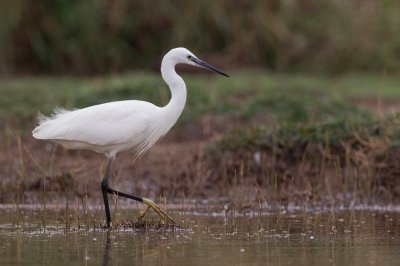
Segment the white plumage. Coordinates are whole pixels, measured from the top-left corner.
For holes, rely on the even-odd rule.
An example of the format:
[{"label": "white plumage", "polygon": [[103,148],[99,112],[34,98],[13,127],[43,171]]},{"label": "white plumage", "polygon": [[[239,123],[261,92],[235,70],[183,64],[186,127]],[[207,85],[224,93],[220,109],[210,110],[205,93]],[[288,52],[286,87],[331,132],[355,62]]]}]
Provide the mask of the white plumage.
[{"label": "white plumage", "polygon": [[32,133],[35,138],[45,140],[49,140],[61,144],[65,147],[71,149],[86,149],[91,150],[105,154],[108,158],[114,157],[118,152],[132,149],[135,155],[138,156],[144,152],[169,131],[171,127],[175,124],[181,113],[184,107],[186,99],[186,86],[182,79],[175,73],[174,66],[178,63],[185,63],[192,64],[188,56],[195,58],[193,54],[184,48],[176,48],[167,53],[163,59],[161,69],[164,79],[169,86],[171,91],[171,99],[168,105],[164,107],[159,107],[151,103],[143,101],[132,100],[113,102],[101,104],[85,108],[70,111],[63,109],[57,109],[51,117],[39,116],[39,126],[34,129]]},{"label": "white plumage", "polygon": [[[173,126],[180,114],[176,112],[174,117],[168,113],[168,107],[161,108],[150,103],[141,101],[136,101],[132,100],[106,103],[85,108],[71,111],[61,109],[56,111],[51,117],[42,117],[39,122],[39,126],[33,130],[33,136],[38,139],[44,139],[59,143],[65,147],[71,149],[87,149],[106,154],[108,158],[114,157],[118,152],[126,150],[133,149],[135,155],[139,155],[145,151],[167,132]],[[168,116],[171,119],[162,119]]]},{"label": "white plumage", "polygon": [[169,131],[181,114],[186,101],[186,87],[184,81],[175,71],[175,64],[184,63],[207,68],[227,76],[225,73],[211,66],[196,58],[191,52],[184,48],[175,48],[166,54],[162,60],[161,69],[162,75],[171,90],[171,99],[168,105],[162,108],[144,101],[130,100],[107,103],[70,111],[63,109],[57,109],[51,117],[39,116],[39,125],[32,132],[36,139],[49,140],[61,144],[68,149],[87,149],[103,153],[109,158],[114,157],[118,152],[133,149],[134,154],[138,156],[144,152]]},{"label": "white plumage", "polygon": [[148,149],[158,140],[165,135],[176,122],[183,110],[186,100],[186,87],[184,81],[175,71],[175,65],[181,63],[207,68],[222,75],[229,76],[222,71],[200,60],[185,48],[175,48],[168,52],[163,58],[161,66],[162,77],[169,87],[171,92],[171,101],[164,107],[159,107],[149,102],[133,100],[111,102],[75,110],[56,109],[51,117],[39,116],[39,125],[31,132],[36,139],[47,140],[62,144],[65,148],[74,149],[86,149],[105,154],[108,158],[108,164],[105,176],[102,183],[102,188],[108,228],[111,224],[111,219],[107,195],[109,193],[143,202],[156,211],[164,221],[174,221],[163,210],[150,200],[120,192],[113,189],[109,186],[109,179],[112,174],[112,162],[118,152],[132,150],[137,157]]}]

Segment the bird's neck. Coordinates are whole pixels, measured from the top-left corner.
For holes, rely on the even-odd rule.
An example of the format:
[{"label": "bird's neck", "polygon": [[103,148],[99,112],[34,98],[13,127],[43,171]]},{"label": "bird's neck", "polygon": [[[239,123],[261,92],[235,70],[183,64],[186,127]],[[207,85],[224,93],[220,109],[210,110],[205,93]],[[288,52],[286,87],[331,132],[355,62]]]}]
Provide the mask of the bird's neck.
[{"label": "bird's neck", "polygon": [[162,76],[167,85],[168,85],[171,92],[171,97],[170,102],[163,108],[176,118],[175,123],[181,114],[185,105],[187,93],[186,90],[186,86],[183,80],[175,71],[175,63],[169,60],[163,60],[161,67]]}]

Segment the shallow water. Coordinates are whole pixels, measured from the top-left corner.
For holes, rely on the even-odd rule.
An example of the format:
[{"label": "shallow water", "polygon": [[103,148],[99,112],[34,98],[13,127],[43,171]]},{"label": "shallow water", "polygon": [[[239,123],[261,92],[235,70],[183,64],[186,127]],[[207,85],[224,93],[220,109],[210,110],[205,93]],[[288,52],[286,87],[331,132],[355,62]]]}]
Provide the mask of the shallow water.
[{"label": "shallow water", "polygon": [[[12,221],[15,217],[9,212],[2,211],[0,221],[0,265],[364,265],[399,265],[400,257],[400,214],[396,212],[370,211],[311,212],[283,212],[267,215],[238,216],[185,214],[174,213],[175,218],[181,216],[180,227],[173,229],[157,228],[114,230],[110,231],[90,228],[64,230],[62,225],[47,224],[45,229],[32,224],[18,227]],[[29,214],[24,217],[29,220]]]}]

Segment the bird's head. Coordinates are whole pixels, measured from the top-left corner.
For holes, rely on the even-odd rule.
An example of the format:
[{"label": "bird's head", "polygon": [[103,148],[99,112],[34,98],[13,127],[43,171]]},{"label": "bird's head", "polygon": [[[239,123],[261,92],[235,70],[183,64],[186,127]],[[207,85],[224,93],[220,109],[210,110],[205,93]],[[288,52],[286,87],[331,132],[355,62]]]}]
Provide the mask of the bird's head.
[{"label": "bird's head", "polygon": [[166,56],[169,55],[171,59],[175,61],[176,64],[182,63],[204,68],[205,68],[214,72],[218,73],[227,77],[229,77],[230,76],[223,71],[199,59],[191,52],[188,49],[180,47],[181,48],[175,48],[168,52]]}]

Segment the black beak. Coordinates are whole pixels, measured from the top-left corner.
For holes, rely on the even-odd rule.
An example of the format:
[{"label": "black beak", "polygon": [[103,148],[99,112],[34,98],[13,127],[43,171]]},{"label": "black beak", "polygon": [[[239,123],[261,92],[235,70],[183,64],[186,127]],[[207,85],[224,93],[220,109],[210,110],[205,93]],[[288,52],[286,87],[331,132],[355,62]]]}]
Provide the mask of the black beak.
[{"label": "black beak", "polygon": [[194,58],[194,57],[190,60],[195,63],[201,67],[208,69],[212,71],[220,74],[227,77],[231,77],[223,71],[197,58]]}]

